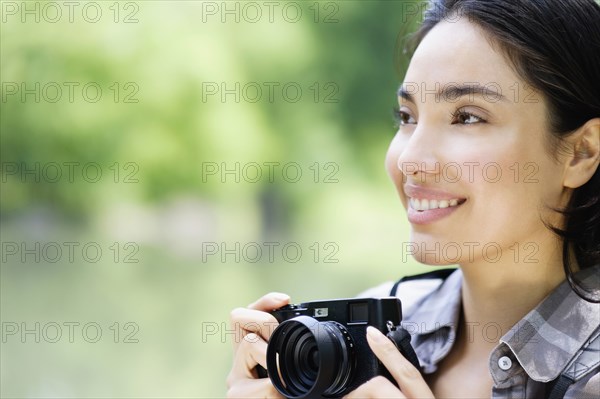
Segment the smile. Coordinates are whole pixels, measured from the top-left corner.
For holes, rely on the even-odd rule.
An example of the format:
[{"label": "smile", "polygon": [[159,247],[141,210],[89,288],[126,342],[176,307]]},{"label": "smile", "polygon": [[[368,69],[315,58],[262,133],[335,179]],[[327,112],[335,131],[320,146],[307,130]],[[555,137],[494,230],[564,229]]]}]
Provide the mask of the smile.
[{"label": "smile", "polygon": [[410,223],[414,225],[423,225],[433,223],[450,215],[459,209],[461,205],[468,200],[458,194],[443,190],[442,188],[409,184],[404,185],[403,190],[408,200],[407,216]]},{"label": "smile", "polygon": [[437,209],[442,209],[451,207],[455,207],[465,202],[467,200],[458,198],[452,199],[445,199],[441,200],[433,199],[427,199],[425,198],[421,199],[413,198],[409,198],[409,207],[417,211],[425,211]]}]

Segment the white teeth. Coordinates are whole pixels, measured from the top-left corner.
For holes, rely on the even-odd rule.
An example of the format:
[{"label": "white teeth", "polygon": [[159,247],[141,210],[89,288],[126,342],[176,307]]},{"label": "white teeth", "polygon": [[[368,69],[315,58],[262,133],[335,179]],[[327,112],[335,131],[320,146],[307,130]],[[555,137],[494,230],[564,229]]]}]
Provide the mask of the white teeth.
[{"label": "white teeth", "polygon": [[439,200],[431,199],[433,200],[424,199],[418,200],[420,199],[410,198],[409,203],[410,207],[415,210],[420,211],[424,211],[441,208],[441,209],[449,207],[453,207],[458,205],[458,199],[444,200]]},{"label": "white teeth", "polygon": [[410,204],[411,208],[415,209],[416,210],[420,210],[420,201],[418,199],[410,198]]}]

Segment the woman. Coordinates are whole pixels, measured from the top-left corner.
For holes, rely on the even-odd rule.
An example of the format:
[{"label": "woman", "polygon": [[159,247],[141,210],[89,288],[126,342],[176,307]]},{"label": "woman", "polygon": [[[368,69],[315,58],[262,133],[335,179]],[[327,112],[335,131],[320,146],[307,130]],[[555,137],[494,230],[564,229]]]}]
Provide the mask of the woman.
[{"label": "woman", "polygon": [[[398,95],[398,131],[390,146],[385,163],[411,223],[411,243],[405,248],[420,262],[436,265],[459,264],[459,269],[444,280],[412,280],[401,283],[396,291],[404,303],[404,327],[412,330],[412,342],[421,362],[421,371],[412,366],[380,332],[369,327],[367,336],[370,347],[390,372],[398,386],[383,377],[374,378],[350,393],[347,397],[440,397],[473,398],[546,397],[555,384],[560,396],[578,398],[600,396],[600,361],[587,363],[586,370],[564,377],[573,359],[592,350],[600,330],[599,279],[600,265],[600,6],[592,0],[432,0],[422,26],[415,36],[417,45]],[[234,309],[231,320],[245,337],[235,344],[234,364],[228,379],[230,397],[278,397],[269,380],[257,378],[253,368],[258,364],[265,366],[265,350],[272,328],[275,319],[267,312],[289,302],[288,296],[270,293],[245,309]],[[378,297],[389,293],[389,283],[366,293]]]}]

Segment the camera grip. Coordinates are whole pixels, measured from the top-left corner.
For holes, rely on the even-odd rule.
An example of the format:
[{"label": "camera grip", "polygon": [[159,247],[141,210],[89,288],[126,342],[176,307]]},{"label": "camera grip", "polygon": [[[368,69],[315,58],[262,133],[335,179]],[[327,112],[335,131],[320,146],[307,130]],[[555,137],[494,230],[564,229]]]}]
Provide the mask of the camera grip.
[{"label": "camera grip", "polygon": [[420,363],[416,354],[411,344],[410,345],[411,338],[410,334],[405,330],[399,326],[394,329],[388,332],[387,337],[394,343],[398,350],[402,353],[404,357],[408,360],[420,371]]}]

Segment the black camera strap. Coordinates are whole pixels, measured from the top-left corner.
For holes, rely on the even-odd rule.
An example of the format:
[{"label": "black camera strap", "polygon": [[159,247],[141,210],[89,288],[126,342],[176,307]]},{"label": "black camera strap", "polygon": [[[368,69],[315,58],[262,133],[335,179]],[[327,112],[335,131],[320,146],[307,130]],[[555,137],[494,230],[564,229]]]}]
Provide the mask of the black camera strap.
[{"label": "black camera strap", "polygon": [[[411,344],[411,335],[400,326],[388,326],[389,331],[387,336],[395,345],[405,358],[411,362],[419,371],[421,370],[419,361],[415,351]],[[390,292],[389,296],[396,296],[399,285],[402,283],[413,280],[434,279],[440,279],[443,281],[457,269],[455,267],[450,269],[441,269],[426,273],[403,277],[394,284]]]},{"label": "black camera strap", "polygon": [[436,270],[429,272],[415,275],[405,276],[397,281],[395,283],[392,288],[390,292],[390,296],[396,296],[397,294],[398,286],[402,283],[409,281],[420,280],[424,280],[439,279],[445,281],[453,272],[457,270],[456,268],[448,268],[446,269],[442,269]]},{"label": "black camera strap", "polygon": [[390,327],[390,330],[386,336],[391,340],[406,359],[409,360],[420,372],[420,363],[416,354],[410,342],[411,340],[411,335],[404,329],[400,326]]}]

